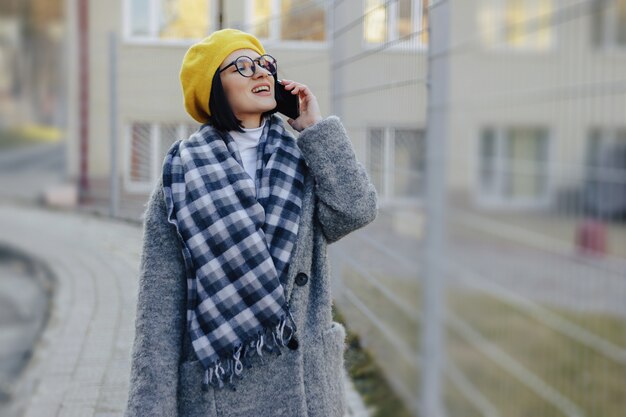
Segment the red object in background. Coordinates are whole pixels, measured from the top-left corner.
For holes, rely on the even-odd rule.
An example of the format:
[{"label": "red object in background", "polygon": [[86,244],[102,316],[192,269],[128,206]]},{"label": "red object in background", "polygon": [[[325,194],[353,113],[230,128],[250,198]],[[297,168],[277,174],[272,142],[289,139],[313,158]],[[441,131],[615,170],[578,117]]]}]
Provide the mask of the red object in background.
[{"label": "red object in background", "polygon": [[602,255],[606,254],[606,228],[603,221],[591,219],[586,219],[579,224],[577,235],[577,246],[580,252],[584,254],[598,255]]},{"label": "red object in background", "polygon": [[88,152],[89,130],[89,49],[88,38],[89,34],[88,13],[88,0],[79,0],[78,3],[79,46],[78,50],[79,58],[79,138],[80,142],[79,187],[79,198],[82,203],[86,203],[86,197],[89,189],[88,172]]}]

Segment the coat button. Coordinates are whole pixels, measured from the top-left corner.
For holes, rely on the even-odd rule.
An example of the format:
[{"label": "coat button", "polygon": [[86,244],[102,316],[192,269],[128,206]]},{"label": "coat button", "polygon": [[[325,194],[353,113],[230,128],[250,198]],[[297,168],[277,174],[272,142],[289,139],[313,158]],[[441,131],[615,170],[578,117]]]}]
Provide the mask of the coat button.
[{"label": "coat button", "polygon": [[287,342],[287,347],[292,350],[294,350],[298,349],[299,345],[299,343],[295,335],[289,340],[288,344]]},{"label": "coat button", "polygon": [[305,273],[301,272],[296,275],[295,280],[296,284],[300,286],[304,286],[308,281],[308,277]]}]

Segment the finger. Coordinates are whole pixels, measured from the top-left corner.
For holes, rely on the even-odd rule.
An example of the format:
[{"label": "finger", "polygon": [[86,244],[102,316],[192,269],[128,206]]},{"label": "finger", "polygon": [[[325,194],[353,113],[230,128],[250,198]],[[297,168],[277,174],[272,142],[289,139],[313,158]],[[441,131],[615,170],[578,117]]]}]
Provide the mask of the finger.
[{"label": "finger", "polygon": [[307,98],[312,94],[310,90],[306,85],[302,85],[300,90],[303,96],[303,98]]},{"label": "finger", "polygon": [[291,91],[292,94],[297,94],[304,89],[308,88],[307,87],[306,85],[298,83],[294,81],[283,80],[289,84],[283,84],[285,87],[285,89]]},{"label": "finger", "polygon": [[287,82],[288,83],[284,84],[286,89],[288,90],[292,90],[294,88],[298,85],[296,82],[291,81],[287,81]]},{"label": "finger", "polygon": [[308,95],[309,91],[306,85],[300,84],[291,92],[293,93],[294,91],[297,92],[299,94],[304,95]]}]

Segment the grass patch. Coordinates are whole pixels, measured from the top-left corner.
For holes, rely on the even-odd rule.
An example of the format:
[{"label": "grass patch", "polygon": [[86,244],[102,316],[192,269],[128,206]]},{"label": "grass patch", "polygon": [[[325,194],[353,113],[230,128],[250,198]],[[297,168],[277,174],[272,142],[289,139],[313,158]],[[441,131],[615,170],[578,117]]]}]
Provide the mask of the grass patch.
[{"label": "grass patch", "polygon": [[[346,270],[343,276],[345,285],[384,323],[388,326],[389,330],[394,334],[414,352],[418,352],[420,341],[420,325],[419,320],[406,314],[406,311],[395,304],[368,280],[363,278],[355,270]],[[375,279],[384,287],[388,289],[405,305],[414,307],[418,311],[416,306],[421,296],[416,282],[385,277],[378,274],[372,273]]]},{"label": "grass patch", "polygon": [[0,130],[0,149],[4,150],[17,148],[42,143],[54,143],[59,142],[62,138],[62,132],[56,128],[44,126],[29,125],[13,129]]},{"label": "grass patch", "polygon": [[[494,365],[492,361],[455,333],[449,332],[447,336],[447,347],[448,355],[462,371],[471,383],[497,411],[500,416],[515,417],[540,416],[545,417],[563,417],[562,413],[539,397],[526,386],[514,379],[502,369]],[[446,387],[448,414],[452,416],[464,417],[469,414],[467,410],[477,414],[476,409],[460,393],[453,397],[450,391],[453,386],[450,382]],[[459,395],[465,399],[465,407],[459,406]]]},{"label": "grass patch", "polygon": [[[520,307],[481,292],[472,292],[449,288],[446,308],[470,326],[485,339],[492,343],[581,409],[585,415],[622,416],[626,405],[626,366],[613,360],[543,324]],[[524,384],[449,327],[446,336],[447,360],[452,361],[468,380],[495,408],[500,415],[513,416],[539,415],[544,416],[562,415],[561,411],[532,389]],[[419,352],[421,328],[420,319],[408,315],[358,272],[348,268],[343,271],[343,282],[389,330],[412,351]],[[389,367],[390,374],[402,381],[404,387],[416,387],[419,382],[416,365],[408,366],[404,357],[393,350],[386,338],[360,314],[347,305],[345,311],[354,327],[367,333],[368,347],[377,354],[375,359]],[[556,315],[620,347],[626,344],[626,321],[620,317],[604,314],[574,311],[562,308],[542,305]],[[421,292],[417,280],[372,274],[377,281],[392,293],[394,298],[414,307],[417,312],[421,310]],[[466,416],[481,415],[475,407],[448,379],[444,379],[446,386],[444,398],[449,416]],[[368,367],[357,366],[356,376],[362,371],[366,376],[370,371]],[[370,389],[365,382],[364,393]],[[383,402],[386,395],[377,396]]]},{"label": "grass patch", "polygon": [[474,407],[474,406],[456,387],[449,378],[445,378],[444,382],[446,385],[444,389],[444,405],[448,416],[478,417],[484,417],[482,413]]},{"label": "grass patch", "polygon": [[366,405],[373,408],[373,417],[412,417],[412,415],[401,400],[394,392],[389,385],[382,371],[376,362],[370,351],[361,346],[359,337],[356,333],[352,332],[347,324],[345,319],[336,306],[333,305],[333,320],[342,323],[346,329],[347,334],[346,338],[347,350],[345,354],[345,366],[357,390],[363,398]]},{"label": "grass patch", "polygon": [[578,325],[588,331],[622,348],[626,349],[626,320],[613,316],[582,312],[578,312],[561,310],[558,314],[564,318]]},{"label": "grass patch", "polygon": [[[626,407],[626,367],[544,325],[503,301],[483,294],[450,293],[450,302],[456,314],[483,336],[503,350],[517,361],[587,413],[605,416],[623,416],[623,411]],[[562,316],[568,315],[579,319],[578,324],[592,325],[602,328],[614,327],[623,330],[623,321],[618,325],[619,318],[599,314],[565,313],[560,309],[552,309],[553,312]],[[516,406],[523,409],[534,408],[544,400],[536,396],[527,398]],[[465,370],[475,364],[478,359],[466,360],[456,354],[455,361],[460,368]],[[486,357],[482,366],[499,367]],[[491,388],[485,388],[486,393],[498,389],[498,382],[494,381]],[[448,332],[449,339],[454,340],[453,332]],[[509,380],[514,380],[513,376],[502,375]],[[516,398],[509,398],[508,404]]]}]

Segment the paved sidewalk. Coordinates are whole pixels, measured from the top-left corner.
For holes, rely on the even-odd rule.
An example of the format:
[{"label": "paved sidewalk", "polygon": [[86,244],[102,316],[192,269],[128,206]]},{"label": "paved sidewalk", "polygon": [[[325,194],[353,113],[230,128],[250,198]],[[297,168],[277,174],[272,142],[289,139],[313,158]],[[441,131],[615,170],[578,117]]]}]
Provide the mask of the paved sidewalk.
[{"label": "paved sidewalk", "polygon": [[[27,417],[53,416],[66,417],[110,417],[122,415],[126,404],[130,369],[130,353],[134,331],[138,271],[142,231],[137,225],[81,214],[46,210],[30,206],[0,205],[0,240],[29,254],[48,264],[58,281],[54,292],[50,320],[16,389],[15,415]],[[349,380],[346,382],[349,417],[367,417],[368,413]]]}]

